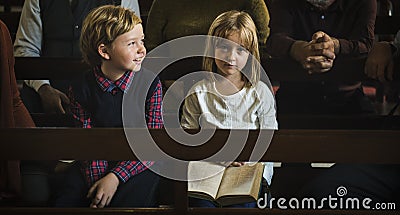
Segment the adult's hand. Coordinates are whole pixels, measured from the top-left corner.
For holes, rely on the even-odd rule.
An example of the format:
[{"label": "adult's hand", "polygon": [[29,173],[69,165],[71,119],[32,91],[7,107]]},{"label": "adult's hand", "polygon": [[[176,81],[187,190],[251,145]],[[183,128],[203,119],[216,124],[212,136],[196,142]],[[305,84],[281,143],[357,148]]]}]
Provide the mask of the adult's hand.
[{"label": "adult's hand", "polygon": [[327,34],[321,31],[319,31],[313,34],[312,39],[310,43],[310,48],[313,52],[314,55],[307,58],[305,64],[303,65],[305,69],[307,69],[310,74],[315,73],[323,73],[329,71],[333,67],[333,63],[337,53],[338,53],[340,48],[339,41],[336,39],[331,37]]},{"label": "adult's hand", "polygon": [[364,72],[368,77],[373,79],[377,79],[382,82],[389,80],[389,81],[393,80],[393,75],[394,65],[393,58],[390,45],[388,42],[383,41],[381,42],[374,43],[373,47],[369,54],[365,64]]},{"label": "adult's hand", "polygon": [[92,200],[90,206],[92,208],[104,208],[104,207],[109,205],[116,191],[119,184],[119,180],[115,174],[113,173],[108,173],[108,174],[93,184],[91,188],[89,190],[87,196],[87,198],[92,198]]},{"label": "adult's hand", "polygon": [[47,113],[60,113],[65,114],[65,111],[62,104],[67,104],[67,106],[70,102],[70,101],[66,95],[60,91],[54,88],[47,84],[44,84],[39,88],[38,93],[40,96],[44,110]]}]

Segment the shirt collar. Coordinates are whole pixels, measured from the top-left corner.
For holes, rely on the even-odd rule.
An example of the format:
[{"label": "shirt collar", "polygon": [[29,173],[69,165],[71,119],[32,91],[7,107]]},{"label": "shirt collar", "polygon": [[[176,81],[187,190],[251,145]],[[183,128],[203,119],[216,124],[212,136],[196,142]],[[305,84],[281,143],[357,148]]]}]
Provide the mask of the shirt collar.
[{"label": "shirt collar", "polygon": [[114,94],[116,93],[118,89],[123,92],[125,93],[128,91],[131,84],[134,76],[134,72],[130,71],[125,72],[118,80],[114,81],[111,80],[104,76],[104,75],[101,70],[100,66],[94,68],[94,73],[96,81],[103,92],[108,92]]}]

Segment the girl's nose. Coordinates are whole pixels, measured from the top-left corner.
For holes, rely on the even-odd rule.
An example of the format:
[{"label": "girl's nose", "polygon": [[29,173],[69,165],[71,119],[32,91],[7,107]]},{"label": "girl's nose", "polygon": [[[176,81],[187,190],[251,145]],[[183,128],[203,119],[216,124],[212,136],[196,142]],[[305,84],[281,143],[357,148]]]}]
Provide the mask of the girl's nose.
[{"label": "girl's nose", "polygon": [[231,62],[235,60],[235,53],[232,49],[227,52],[226,60],[229,62]]}]

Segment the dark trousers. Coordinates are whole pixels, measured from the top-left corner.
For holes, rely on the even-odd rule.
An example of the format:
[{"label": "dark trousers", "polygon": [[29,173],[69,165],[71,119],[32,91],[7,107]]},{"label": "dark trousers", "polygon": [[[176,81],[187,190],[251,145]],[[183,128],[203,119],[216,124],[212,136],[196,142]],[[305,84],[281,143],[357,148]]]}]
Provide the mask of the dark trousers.
[{"label": "dark trousers", "polygon": [[321,87],[320,85],[310,82],[306,88],[303,83],[294,83],[286,84],[282,83],[280,88],[277,92],[276,97],[278,114],[338,114],[342,115],[349,114],[373,114],[375,111],[372,103],[368,97],[364,95],[361,87],[351,91],[341,92],[332,90],[328,87]]},{"label": "dark trousers", "polygon": [[339,194],[344,198],[357,198],[361,201],[366,198],[372,199],[371,206],[376,203],[396,203],[397,208],[400,203],[400,165],[361,164],[335,164],[334,166],[328,169],[309,182],[301,191],[300,196],[305,197],[313,197],[317,199],[328,198],[330,194],[333,197],[338,197],[337,192],[344,189],[338,187],[344,187],[346,190],[346,194]]},{"label": "dark trousers", "polygon": [[[109,207],[155,207],[157,203],[156,198],[156,194],[160,178],[157,174],[149,170],[145,171],[132,177],[125,183],[119,185],[117,190],[113,197]],[[64,183],[57,192],[54,207],[89,207],[91,201],[86,196],[89,188],[78,165],[76,165],[70,169],[67,175]]]}]

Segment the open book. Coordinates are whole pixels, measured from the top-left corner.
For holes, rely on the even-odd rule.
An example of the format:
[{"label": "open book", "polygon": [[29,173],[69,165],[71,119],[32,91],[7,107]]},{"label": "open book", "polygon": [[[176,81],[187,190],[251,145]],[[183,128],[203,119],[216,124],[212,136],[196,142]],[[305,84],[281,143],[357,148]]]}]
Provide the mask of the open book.
[{"label": "open book", "polygon": [[[259,194],[264,167],[262,163],[256,163],[246,164],[240,167],[224,167],[223,165],[216,163],[194,161],[189,163],[188,170],[188,176],[189,180],[188,185],[188,195],[192,197],[210,200],[221,206],[257,201]],[[199,180],[193,180],[195,179],[201,179]]]}]

